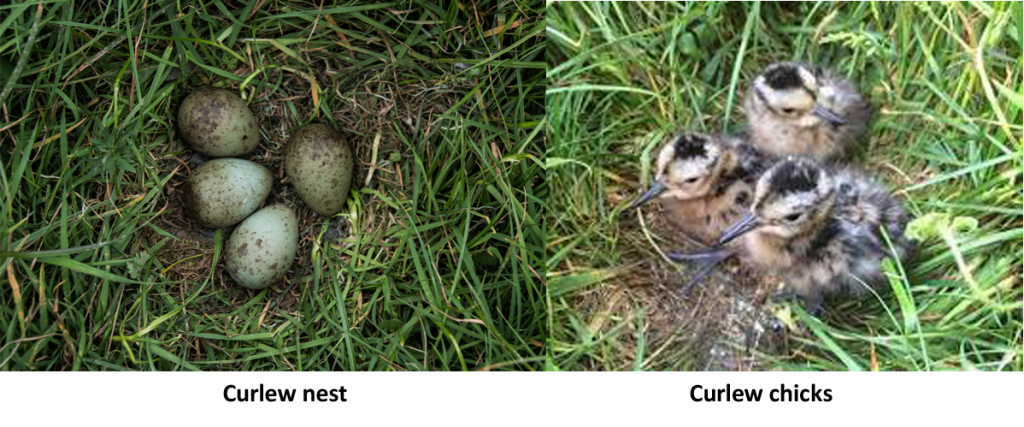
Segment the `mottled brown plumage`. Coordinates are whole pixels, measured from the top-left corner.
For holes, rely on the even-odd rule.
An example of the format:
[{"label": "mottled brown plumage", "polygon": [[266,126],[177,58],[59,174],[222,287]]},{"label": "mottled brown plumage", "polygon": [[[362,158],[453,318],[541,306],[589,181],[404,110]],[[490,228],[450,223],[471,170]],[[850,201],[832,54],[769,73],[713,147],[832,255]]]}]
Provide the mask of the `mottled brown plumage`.
[{"label": "mottled brown plumage", "polygon": [[743,105],[752,144],[765,153],[776,155],[804,155],[820,160],[832,160],[843,157],[851,147],[863,138],[872,115],[872,108],[857,89],[854,84],[826,69],[810,64],[783,62],[770,65],[753,80]]},{"label": "mottled brown plumage", "polygon": [[[913,243],[904,233],[910,217],[902,205],[875,181],[850,168],[833,171],[807,158],[790,158],[780,162],[764,173],[757,183],[750,213],[719,240],[723,243],[742,236],[738,241],[741,262],[778,277],[786,284],[786,292],[802,298],[810,308],[818,308],[826,296],[859,296],[870,290],[883,288],[886,282],[881,266],[882,260],[894,253],[904,261],[912,251]],[[891,251],[880,230],[885,231],[893,246]]]},{"label": "mottled brown plumage", "polygon": [[747,211],[753,195],[753,188],[758,176],[766,167],[768,160],[740,138],[688,132],[677,134],[660,151],[657,160],[655,182],[650,190],[632,206],[637,207],[656,197],[661,198],[665,213],[673,224],[689,237],[705,243],[712,243],[726,227],[743,215]]}]

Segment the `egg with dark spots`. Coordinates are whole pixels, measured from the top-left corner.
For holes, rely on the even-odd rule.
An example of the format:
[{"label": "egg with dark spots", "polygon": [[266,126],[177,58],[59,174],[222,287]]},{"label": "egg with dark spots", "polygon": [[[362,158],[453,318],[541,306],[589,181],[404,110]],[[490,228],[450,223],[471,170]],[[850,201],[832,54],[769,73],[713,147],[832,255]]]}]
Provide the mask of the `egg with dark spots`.
[{"label": "egg with dark spots", "polygon": [[291,265],[296,254],[298,241],[298,227],[297,218],[293,211],[285,205],[277,204],[259,210],[247,218],[233,231],[224,248],[225,266],[231,277],[241,286],[257,290],[266,288],[282,280]]},{"label": "egg with dark spots", "polygon": [[350,146],[341,133],[326,124],[311,124],[300,129],[291,135],[284,150],[285,164],[285,171],[291,183],[303,201],[314,211],[323,216],[330,216],[342,211],[351,185],[353,169],[353,156]]},{"label": "egg with dark spots", "polygon": [[257,148],[260,136],[258,123],[245,102],[237,95],[231,91],[209,87],[200,87],[186,97],[179,108],[178,125],[182,137],[194,150],[211,157],[230,157],[244,155],[251,152]]},{"label": "egg with dark spots", "polygon": [[186,213],[203,227],[214,229],[232,226],[240,222],[258,209],[272,190],[273,177],[269,170],[258,164],[243,159],[223,158],[210,160],[193,169],[183,188],[183,203]]}]

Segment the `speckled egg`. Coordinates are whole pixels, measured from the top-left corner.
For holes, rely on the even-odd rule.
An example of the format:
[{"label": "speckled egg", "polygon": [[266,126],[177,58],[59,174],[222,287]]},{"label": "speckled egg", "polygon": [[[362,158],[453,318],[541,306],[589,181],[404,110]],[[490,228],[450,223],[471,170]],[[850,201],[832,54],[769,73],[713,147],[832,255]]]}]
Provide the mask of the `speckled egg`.
[{"label": "speckled egg", "polygon": [[291,135],[284,151],[286,173],[291,183],[305,203],[313,210],[322,216],[329,216],[342,211],[351,184],[353,169],[353,156],[349,145],[342,135],[328,124],[311,124],[300,129]]},{"label": "speckled egg", "polygon": [[258,145],[260,136],[258,123],[246,104],[239,96],[228,90],[209,87],[200,87],[186,97],[179,108],[178,123],[182,138],[195,150],[209,157],[225,157],[240,156],[253,151]]},{"label": "speckled egg", "polygon": [[265,167],[249,161],[240,159],[225,158],[211,160],[193,169],[183,188],[183,202],[186,213],[204,227],[214,229],[227,227],[237,224],[258,209],[271,191],[274,177]]},{"label": "speckled egg", "polygon": [[232,233],[224,249],[226,270],[237,283],[247,288],[259,290],[268,287],[281,280],[290,267],[296,254],[298,239],[298,225],[296,215],[286,205],[278,204],[263,208],[245,219]]}]

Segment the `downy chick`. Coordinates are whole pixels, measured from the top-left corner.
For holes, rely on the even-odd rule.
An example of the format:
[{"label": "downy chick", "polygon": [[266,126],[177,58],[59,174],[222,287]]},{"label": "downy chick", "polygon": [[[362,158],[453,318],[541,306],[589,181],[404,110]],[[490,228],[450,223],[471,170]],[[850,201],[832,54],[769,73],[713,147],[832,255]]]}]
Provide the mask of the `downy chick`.
[{"label": "downy chick", "polygon": [[877,290],[884,287],[886,282],[881,266],[882,260],[892,254],[881,232],[883,228],[892,243],[896,256],[902,260],[908,259],[914,244],[904,233],[910,217],[905,208],[880,185],[871,179],[850,169],[831,171],[809,159],[790,158],[780,162],[764,173],[757,183],[750,213],[724,233],[718,243],[725,244],[742,236],[739,253],[741,261],[783,279],[788,289],[784,294],[800,297],[808,308],[814,311],[820,310],[824,297],[831,295],[857,297],[868,292],[868,287]]},{"label": "downy chick", "polygon": [[849,148],[864,136],[873,109],[852,83],[823,68],[814,65],[790,62],[782,62],[770,65],[754,79],[743,105],[752,144],[764,152],[775,155],[805,155],[818,160],[833,160],[844,156]]},{"label": "downy chick", "polygon": [[657,159],[655,181],[649,190],[631,205],[630,210],[638,207],[659,196],[663,201],[667,215],[687,236],[706,244],[713,242],[726,228],[748,211],[757,177],[767,168],[768,160],[744,141],[736,137],[709,135],[692,132],[676,134],[660,151]]}]

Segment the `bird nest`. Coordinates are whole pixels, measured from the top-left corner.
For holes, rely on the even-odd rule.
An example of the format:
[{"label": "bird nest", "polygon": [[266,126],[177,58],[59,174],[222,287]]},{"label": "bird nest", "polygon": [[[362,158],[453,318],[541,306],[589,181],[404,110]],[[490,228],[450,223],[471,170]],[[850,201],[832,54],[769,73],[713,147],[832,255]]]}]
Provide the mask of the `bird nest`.
[{"label": "bird nest", "polygon": [[[347,138],[355,157],[352,191],[370,188],[399,199],[411,193],[411,179],[403,177],[404,162],[388,162],[387,153],[398,153],[408,150],[399,132],[426,134],[434,125],[434,116],[445,111],[456,101],[453,92],[426,86],[434,82],[419,81],[403,86],[390,82],[384,84],[373,75],[347,79],[343,86],[321,87],[321,91],[335,91],[337,97],[330,107],[330,118],[324,117],[323,108],[311,94],[307,81],[273,68],[269,71],[268,80],[286,82],[274,90],[267,88],[259,93],[249,93],[249,105],[261,127],[261,144],[254,152],[241,157],[266,167],[275,177],[271,193],[261,207],[282,203],[292,208],[298,219],[300,238],[293,267],[283,280],[270,288],[270,297],[280,301],[277,308],[287,310],[299,301],[301,288],[288,286],[294,281],[316,245],[329,243],[343,247],[355,240],[349,236],[379,233],[397,224],[391,208],[379,197],[358,193],[360,221],[353,221],[348,209],[328,219],[307,208],[290,184],[284,170],[283,152],[290,134],[305,124],[322,123],[334,125]],[[165,278],[186,286],[178,286],[180,299],[189,294],[190,286],[202,283],[210,273],[214,258],[214,230],[203,229],[183,211],[182,186],[193,169],[208,159],[190,149],[181,139],[178,130],[174,129],[164,157],[158,160],[161,167],[176,172],[165,186],[166,205],[154,224],[174,236],[177,240],[167,239],[162,250],[153,255],[164,265],[170,266],[164,273]],[[222,259],[213,273],[213,289],[207,292],[227,292],[220,302],[206,301],[214,312],[230,311],[259,292],[237,286],[224,269]],[[210,83],[207,76],[200,76],[201,83],[181,89],[174,99],[173,112],[189,92],[199,86]],[[145,238],[152,246],[164,238],[148,230]],[[321,69],[317,81],[331,82],[327,72]],[[375,145],[379,158],[377,164],[370,164]],[[225,242],[232,228],[222,230]],[[226,88],[239,93],[238,83]],[[348,259],[338,259],[343,265]]]},{"label": "bird nest", "polygon": [[[576,308],[590,319],[592,330],[607,332],[617,323],[622,326],[616,362],[625,370],[637,366],[636,355],[639,335],[645,337],[647,350],[640,365],[649,370],[753,370],[765,368],[759,362],[758,354],[781,354],[788,345],[787,329],[777,320],[767,303],[772,290],[760,278],[747,272],[736,261],[727,262],[700,283],[684,291],[684,286],[697,269],[688,265],[676,264],[652,252],[652,239],[662,252],[679,249],[686,251],[698,249],[695,243],[685,238],[660,209],[660,203],[655,202],[645,209],[642,218],[625,218],[620,224],[620,245],[622,265],[629,273],[619,275],[593,291],[583,295]],[[645,307],[645,313],[638,314],[635,307]]]}]

